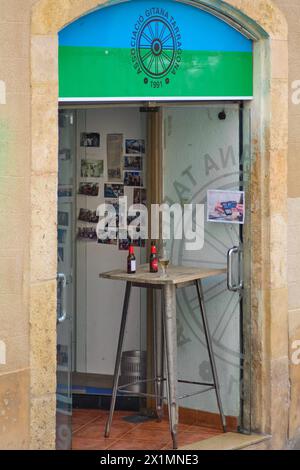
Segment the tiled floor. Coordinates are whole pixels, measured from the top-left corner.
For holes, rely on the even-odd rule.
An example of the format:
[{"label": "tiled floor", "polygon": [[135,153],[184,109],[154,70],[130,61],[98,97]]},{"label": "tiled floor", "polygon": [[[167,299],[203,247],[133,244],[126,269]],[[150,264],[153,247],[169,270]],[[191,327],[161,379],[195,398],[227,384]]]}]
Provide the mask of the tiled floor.
[{"label": "tiled floor", "polygon": [[[81,410],[75,409],[73,413],[73,450],[153,450],[172,449],[170,434],[167,420],[160,422],[153,420],[136,424],[124,420],[125,417],[137,414],[130,412],[115,412],[110,438],[104,438],[104,428],[106,419],[108,412],[100,410]],[[179,447],[222,434],[222,432],[216,429],[205,427],[179,424]]]}]

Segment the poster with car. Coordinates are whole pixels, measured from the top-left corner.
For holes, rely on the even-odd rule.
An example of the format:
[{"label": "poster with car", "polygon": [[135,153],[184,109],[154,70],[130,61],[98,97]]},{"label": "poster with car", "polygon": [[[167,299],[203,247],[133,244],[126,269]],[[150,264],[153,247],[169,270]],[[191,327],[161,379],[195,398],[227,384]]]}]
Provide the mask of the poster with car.
[{"label": "poster with car", "polygon": [[216,190],[207,190],[207,221],[210,222],[228,223],[239,224],[244,224],[245,218],[245,195],[244,191]]}]

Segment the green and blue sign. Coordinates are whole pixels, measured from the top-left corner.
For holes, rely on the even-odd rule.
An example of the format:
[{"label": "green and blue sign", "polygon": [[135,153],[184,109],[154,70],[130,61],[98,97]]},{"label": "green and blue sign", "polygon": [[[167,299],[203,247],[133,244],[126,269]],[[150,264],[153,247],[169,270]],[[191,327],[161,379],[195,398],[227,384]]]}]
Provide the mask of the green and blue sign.
[{"label": "green and blue sign", "polygon": [[248,98],[253,95],[253,42],[220,19],[196,7],[175,1],[160,1],[134,0],[100,8],[79,19],[62,30],[59,34],[59,95],[62,100],[124,100],[155,98],[159,99]]}]

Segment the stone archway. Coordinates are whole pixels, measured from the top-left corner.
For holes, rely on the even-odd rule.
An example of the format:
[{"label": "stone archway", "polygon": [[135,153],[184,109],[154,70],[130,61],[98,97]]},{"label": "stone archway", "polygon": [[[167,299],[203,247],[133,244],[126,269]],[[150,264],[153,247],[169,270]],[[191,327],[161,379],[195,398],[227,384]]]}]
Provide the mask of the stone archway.
[{"label": "stone archway", "polygon": [[[286,237],[287,213],[286,203],[287,185],[287,138],[288,106],[287,25],[284,17],[271,0],[197,0],[195,4],[199,3],[229,17],[252,32],[258,39],[255,48],[255,97],[253,111],[253,167],[251,184],[254,202],[252,241],[252,341],[253,354],[252,427],[258,431],[273,434],[272,444],[274,448],[282,447],[287,436],[288,420],[288,324],[287,314]],[[32,149],[31,172],[31,284],[30,288],[31,412],[31,449],[55,448],[56,325],[56,268],[57,172],[58,127],[57,118],[58,74],[58,54],[57,33],[61,28],[104,3],[104,0],[39,0],[33,4],[31,27]]]}]

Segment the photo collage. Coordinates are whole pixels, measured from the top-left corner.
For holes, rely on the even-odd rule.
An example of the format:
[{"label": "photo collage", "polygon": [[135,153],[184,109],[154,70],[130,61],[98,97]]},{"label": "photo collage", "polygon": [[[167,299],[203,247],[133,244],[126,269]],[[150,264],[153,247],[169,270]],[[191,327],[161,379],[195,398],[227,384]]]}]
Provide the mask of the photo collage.
[{"label": "photo collage", "polygon": [[[78,188],[78,196],[84,196],[84,199],[78,197],[77,239],[81,241],[92,241],[107,245],[118,246],[118,250],[127,251],[130,244],[137,247],[145,247],[145,240],[119,239],[118,233],[119,227],[119,198],[125,195],[130,191],[131,197],[131,204],[146,204],[146,192],[144,176],[145,140],[141,139],[126,138],[123,134],[108,134],[104,137],[97,132],[81,132],[79,142],[81,150]],[[116,212],[116,218],[115,227],[107,223],[105,229],[106,237],[98,239],[96,229],[99,219],[96,209],[102,203],[112,204]],[[128,217],[127,224],[134,224],[134,219]],[[106,139],[106,145],[104,157],[102,146]],[[102,159],[100,159],[97,150],[102,150]],[[95,197],[95,201],[87,201]]]}]

